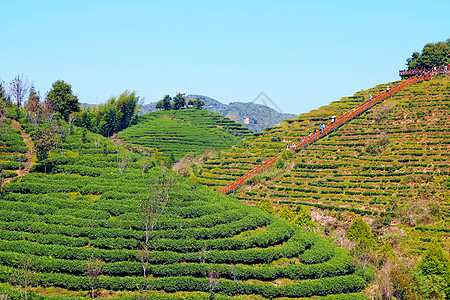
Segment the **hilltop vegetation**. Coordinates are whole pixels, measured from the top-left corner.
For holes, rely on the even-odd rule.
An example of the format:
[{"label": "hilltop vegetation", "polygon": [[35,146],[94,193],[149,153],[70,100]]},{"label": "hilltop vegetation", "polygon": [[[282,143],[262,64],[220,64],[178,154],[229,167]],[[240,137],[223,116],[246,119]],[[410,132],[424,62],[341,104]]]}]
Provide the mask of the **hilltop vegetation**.
[{"label": "hilltop vegetation", "polygon": [[106,104],[94,106],[93,108],[89,107],[82,109],[80,113],[74,116],[75,119],[74,124],[80,127],[83,127],[92,132],[100,134],[106,137],[108,137],[132,125],[137,123],[137,114],[139,107],[139,97],[133,92],[126,91],[118,97],[111,97]]},{"label": "hilltop vegetation", "polygon": [[409,69],[413,69],[417,68],[421,69],[425,68],[429,68],[437,66],[441,66],[450,65],[450,38],[444,42],[430,43],[426,44],[423,49],[421,53],[417,52],[414,52],[411,57],[407,59],[406,63]]},{"label": "hilltop vegetation", "polygon": [[199,154],[207,149],[222,150],[226,149],[246,138],[253,136],[253,133],[240,124],[222,116],[205,110],[191,109],[184,109],[182,110],[174,110],[154,112],[143,116],[139,116],[139,120],[137,124],[126,129],[118,134],[118,137],[129,143],[157,149],[164,155],[171,158],[176,161],[190,153]]}]

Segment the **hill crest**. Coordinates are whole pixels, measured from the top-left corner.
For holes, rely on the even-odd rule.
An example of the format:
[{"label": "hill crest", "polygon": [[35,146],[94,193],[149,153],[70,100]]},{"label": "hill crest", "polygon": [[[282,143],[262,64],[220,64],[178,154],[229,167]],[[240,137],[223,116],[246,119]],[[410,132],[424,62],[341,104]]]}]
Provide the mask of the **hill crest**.
[{"label": "hill crest", "polygon": [[[265,105],[251,102],[246,103],[242,102],[232,102],[228,104],[225,104],[217,100],[207,96],[201,95],[189,95],[185,97],[187,100],[192,99],[194,100],[198,98],[205,102],[205,109],[216,113],[242,124],[254,132],[260,132],[269,127],[272,127],[279,124],[284,120],[297,117],[297,115],[289,113],[281,113]],[[155,102],[141,106],[140,115],[152,112],[157,111]]]}]

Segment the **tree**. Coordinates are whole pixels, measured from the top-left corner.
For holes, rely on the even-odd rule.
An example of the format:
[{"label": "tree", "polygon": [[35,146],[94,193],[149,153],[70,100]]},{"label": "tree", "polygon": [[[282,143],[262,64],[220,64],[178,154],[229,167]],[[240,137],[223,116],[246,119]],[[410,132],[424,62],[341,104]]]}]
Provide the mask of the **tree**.
[{"label": "tree", "polygon": [[22,107],[22,102],[26,95],[30,87],[28,80],[23,78],[23,73],[22,75],[18,75],[11,81],[10,86],[10,92],[12,96],[16,101],[18,107]]},{"label": "tree", "polygon": [[415,281],[419,291],[423,299],[450,299],[450,263],[449,254],[445,252],[437,241],[434,241],[423,255],[422,260],[418,263],[415,275]]},{"label": "tree", "polygon": [[135,95],[135,92],[124,91],[118,98],[111,98],[109,102],[114,105],[118,113],[118,122],[117,131],[122,130],[130,126],[132,120],[137,114],[139,106],[139,97]]},{"label": "tree", "polygon": [[203,109],[201,108],[205,105],[204,101],[198,98],[197,99],[195,103],[196,108],[199,109]]},{"label": "tree", "polygon": [[177,94],[174,98],[173,101],[174,101],[173,105],[173,109],[176,110],[178,110],[186,106],[186,101],[185,97],[181,94]]},{"label": "tree", "polygon": [[0,100],[1,102],[5,102],[9,99],[7,93],[6,94],[5,83],[2,81],[0,81]]},{"label": "tree", "polygon": [[68,131],[68,130],[64,125],[60,124],[58,124],[56,128],[56,132],[59,138],[59,140],[61,144],[61,154],[64,155],[64,143],[66,139]]},{"label": "tree", "polygon": [[54,110],[59,113],[64,120],[68,122],[69,115],[73,112],[80,112],[78,97],[73,94],[71,85],[67,83],[63,80],[59,80],[52,84],[52,89],[48,92],[47,98],[54,103]]},{"label": "tree", "polygon": [[43,110],[43,108],[40,102],[40,97],[39,93],[36,92],[34,86],[31,86],[27,103],[26,103],[25,107],[30,123],[36,128],[39,124],[42,118]]},{"label": "tree", "polygon": [[425,275],[432,275],[430,274],[438,275],[442,275],[446,274],[446,273],[450,275],[450,261],[447,253],[445,253],[441,246],[437,242],[433,242],[424,254],[421,261],[420,260],[419,266]]},{"label": "tree", "polygon": [[297,216],[295,217],[294,222],[296,224],[302,228],[306,228],[311,229],[315,228],[315,225],[313,219],[312,221],[311,211],[307,208],[305,206],[299,205],[297,208]]},{"label": "tree", "polygon": [[273,206],[273,202],[266,198],[262,198],[264,199],[261,199],[258,205],[258,209],[259,208],[269,213],[273,214],[275,210]]},{"label": "tree", "polygon": [[24,256],[19,260],[17,269],[13,269],[10,280],[12,285],[18,286],[20,295],[22,299],[28,300],[28,290],[35,280],[35,276],[33,262],[29,256]]},{"label": "tree", "polygon": [[279,217],[289,222],[292,222],[294,218],[294,215],[290,207],[288,206],[283,206],[280,210],[278,214]]},{"label": "tree", "polygon": [[409,69],[420,68],[418,69],[425,68],[437,67],[450,64],[450,39],[447,39],[445,42],[431,43],[426,44],[421,52],[423,53],[413,52],[412,57],[407,59],[407,65]]},{"label": "tree", "polygon": [[372,233],[369,227],[365,221],[361,218],[357,217],[353,222],[347,232],[347,239],[357,242],[351,251],[351,254],[356,258],[359,266],[364,272],[364,278],[366,274],[365,272],[367,266],[369,263],[372,250],[376,245],[377,242],[375,237]]},{"label": "tree", "polygon": [[376,241],[375,237],[371,231],[370,228],[365,221],[361,218],[357,217],[353,222],[347,232],[347,238],[350,240],[354,240],[354,241],[363,243],[364,245],[368,247],[372,247],[376,245]]},{"label": "tree", "polygon": [[214,291],[220,282],[220,272],[211,268],[208,272],[209,286],[209,298],[210,300],[214,300]]},{"label": "tree", "polygon": [[52,128],[43,129],[39,127],[37,131],[33,137],[35,150],[37,159],[41,162],[45,159],[45,174],[46,172],[46,168],[48,155],[50,151],[56,148],[57,144],[57,136],[55,132]]},{"label": "tree", "polygon": [[158,177],[150,184],[149,188],[150,196],[145,198],[141,201],[140,210],[145,230],[145,244],[148,245],[149,241],[149,236],[150,232],[154,229],[159,219],[163,213],[167,204],[170,200],[169,193],[175,183],[175,179],[173,175],[168,172],[167,168],[163,167]]},{"label": "tree", "polygon": [[6,90],[5,85],[3,81],[0,81],[0,114],[3,114],[5,111],[6,107],[10,106],[11,104],[9,97],[6,92]]},{"label": "tree", "polygon": [[163,167],[158,177],[153,180],[149,187],[150,196],[141,200],[140,209],[145,232],[145,238],[144,243],[142,243],[138,252],[138,258],[140,259],[144,274],[144,278],[146,275],[146,271],[149,265],[150,247],[149,241],[150,239],[150,232],[153,231],[157,223],[164,211],[170,199],[170,191],[175,183],[175,177],[164,167]]},{"label": "tree", "polygon": [[92,257],[86,262],[85,267],[85,274],[88,279],[89,284],[91,288],[91,294],[92,298],[95,298],[95,290],[97,287],[98,283],[98,279],[103,270],[104,263],[102,260]]},{"label": "tree", "polygon": [[169,95],[165,95],[165,97],[161,100],[158,103],[157,101],[156,107],[157,109],[168,110],[172,109],[172,102],[171,104],[172,99]]}]

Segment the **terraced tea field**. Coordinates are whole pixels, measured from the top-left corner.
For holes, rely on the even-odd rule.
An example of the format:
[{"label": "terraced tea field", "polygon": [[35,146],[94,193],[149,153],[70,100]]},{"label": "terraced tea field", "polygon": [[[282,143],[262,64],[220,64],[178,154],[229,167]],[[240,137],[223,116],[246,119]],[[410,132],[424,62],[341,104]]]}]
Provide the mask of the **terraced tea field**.
[{"label": "terraced tea field", "polygon": [[[333,133],[296,154],[287,169],[277,176],[266,181],[252,181],[234,194],[237,198],[248,203],[257,204],[263,197],[281,205],[307,205],[320,215],[339,216],[343,211],[370,217],[368,220],[381,220],[390,224],[402,224],[401,228],[413,238],[402,245],[412,252],[421,251],[428,241],[426,232],[432,231],[433,235],[448,243],[450,234],[449,156],[450,150],[449,120],[450,102],[450,77],[441,77],[406,88],[371,110],[356,118]],[[361,100],[386,88],[384,84],[372,89],[356,93],[354,97],[343,98],[326,106],[267,130],[259,137],[246,141],[242,147],[235,147],[204,163],[200,169],[195,169],[193,175],[204,184],[218,188],[230,182],[283,149],[287,142],[296,142],[324,123],[333,115],[337,116],[357,105]],[[326,220],[322,225],[327,226]]]},{"label": "terraced tea field", "polygon": [[2,171],[2,175],[5,180],[8,181],[22,173],[25,167],[25,163],[26,163],[28,159],[26,155],[29,149],[24,141],[20,130],[16,128],[13,120],[5,118],[1,121],[0,130],[0,168]]},{"label": "terraced tea field", "polygon": [[206,110],[188,109],[174,111],[162,111],[150,113],[139,117],[139,123],[126,129],[117,135],[126,142],[157,149],[167,156],[173,156],[176,161],[190,153],[199,154],[207,149],[224,150],[234,145],[244,138],[252,137],[253,133],[239,123],[222,116]]},{"label": "terraced tea field", "polygon": [[[104,262],[95,290],[100,297],[126,297],[133,299],[144,290],[152,290],[148,295],[153,299],[202,299],[215,293],[221,300],[236,297],[282,298],[316,297],[316,299],[365,299],[360,292],[366,285],[363,272],[357,269],[349,254],[320,237],[264,212],[206,188],[188,179],[176,176],[176,183],[169,193],[171,199],[155,228],[149,234],[150,249],[146,276],[144,278],[142,256],[139,249],[146,237],[140,207],[142,200],[150,196],[149,186],[162,172],[159,166],[145,169],[141,156],[119,149],[106,139],[90,133],[83,138],[82,130],[76,128],[68,136],[64,146],[65,156],[58,149],[52,152],[47,163],[48,174],[39,173],[43,166],[37,163],[31,168],[32,172],[6,185],[0,201],[0,282],[10,282],[12,272],[20,268],[21,262],[29,259],[34,273],[33,291],[44,298],[87,297],[91,287],[85,273],[87,262],[95,258]],[[13,293],[10,286],[3,284],[0,288],[0,293]],[[366,274],[366,279],[370,279],[370,269]]]}]

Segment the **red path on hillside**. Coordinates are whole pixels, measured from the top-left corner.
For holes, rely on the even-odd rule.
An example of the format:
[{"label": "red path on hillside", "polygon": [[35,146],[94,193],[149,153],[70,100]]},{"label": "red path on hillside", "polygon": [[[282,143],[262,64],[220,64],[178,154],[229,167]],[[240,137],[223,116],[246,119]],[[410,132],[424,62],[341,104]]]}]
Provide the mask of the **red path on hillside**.
[{"label": "red path on hillside", "polygon": [[[439,74],[444,73],[450,73],[449,69],[445,70],[441,68],[436,70],[424,71],[420,71],[411,77],[394,86],[388,91],[381,92],[370,100],[366,100],[362,103],[344,114],[336,118],[334,122],[327,123],[322,131],[318,131],[315,135],[308,136],[302,141],[295,143],[296,149],[299,150],[309,145],[332,132],[337,128],[381,102],[404,88],[425,80],[430,80]],[[282,152],[267,160],[265,163],[264,163],[251,170],[226,186],[221,188],[220,192],[224,194],[228,194],[235,191],[239,187],[245,183],[249,178],[265,170],[273,165],[277,161],[278,157]]]}]

